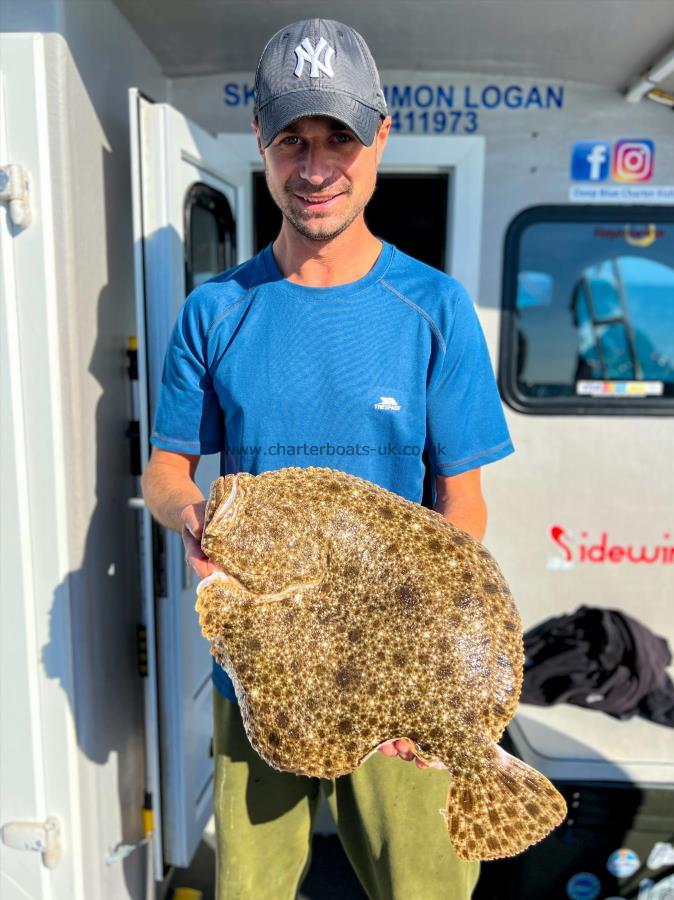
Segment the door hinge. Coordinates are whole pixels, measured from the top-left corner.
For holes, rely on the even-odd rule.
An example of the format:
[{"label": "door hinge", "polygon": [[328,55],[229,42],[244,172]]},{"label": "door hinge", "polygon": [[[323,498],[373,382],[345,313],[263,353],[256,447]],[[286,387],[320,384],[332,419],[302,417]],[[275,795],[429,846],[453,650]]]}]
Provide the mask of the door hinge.
[{"label": "door hinge", "polygon": [[138,673],[141,677],[148,677],[148,659],[147,636],[147,629],[145,625],[139,624],[137,627],[137,651]]},{"label": "door hinge", "polygon": [[30,189],[30,181],[28,173],[22,166],[14,164],[0,166],[0,201],[7,203],[10,221],[19,229],[25,229],[31,223]]},{"label": "door hinge", "polygon": [[36,851],[42,853],[42,863],[49,869],[55,868],[61,857],[61,843],[60,824],[57,818],[52,816],[43,822],[14,821],[4,824],[0,830],[1,841],[7,846],[19,850]]}]

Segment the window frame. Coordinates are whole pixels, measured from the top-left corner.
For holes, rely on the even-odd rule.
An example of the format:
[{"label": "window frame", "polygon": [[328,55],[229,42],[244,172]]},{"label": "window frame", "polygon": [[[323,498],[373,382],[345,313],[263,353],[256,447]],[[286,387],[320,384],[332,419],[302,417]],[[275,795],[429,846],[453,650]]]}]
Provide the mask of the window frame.
[{"label": "window frame", "polygon": [[528,207],[516,215],[508,226],[504,242],[498,375],[499,388],[505,403],[515,411],[529,415],[558,416],[565,415],[584,416],[589,415],[674,416],[674,398],[596,398],[576,395],[571,397],[529,397],[519,391],[517,381],[517,333],[516,306],[518,286],[520,241],[527,228],[534,224],[627,222],[636,224],[665,223],[674,225],[674,209],[665,206],[659,207],[640,205],[587,205],[561,204]]},{"label": "window frame", "polygon": [[[237,238],[235,220],[229,200],[224,194],[209,185],[202,182],[196,182],[190,186],[185,196],[183,205],[184,241],[185,294],[189,294],[194,288],[194,275],[192,265],[192,238],[191,231],[192,215],[194,208],[198,206],[212,213],[217,223],[220,253],[223,261],[223,268],[219,271],[225,271],[230,267],[236,264]],[[230,266],[225,258],[225,235],[230,237],[231,251],[231,257]]]}]

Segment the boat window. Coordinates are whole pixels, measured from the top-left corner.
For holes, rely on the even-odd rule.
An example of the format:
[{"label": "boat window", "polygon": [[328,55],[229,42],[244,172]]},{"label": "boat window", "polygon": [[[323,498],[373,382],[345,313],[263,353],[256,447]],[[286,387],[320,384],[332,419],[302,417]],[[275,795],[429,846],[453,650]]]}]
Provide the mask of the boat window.
[{"label": "boat window", "polygon": [[506,402],[520,412],[552,414],[672,414],[674,410],[674,210],[663,208],[625,207],[534,207],[516,217],[506,236],[499,382]]},{"label": "boat window", "polygon": [[185,265],[186,293],[216,275],[236,264],[236,243],[235,224],[230,205],[226,196],[207,185],[198,183],[192,186],[188,192],[185,201]]}]

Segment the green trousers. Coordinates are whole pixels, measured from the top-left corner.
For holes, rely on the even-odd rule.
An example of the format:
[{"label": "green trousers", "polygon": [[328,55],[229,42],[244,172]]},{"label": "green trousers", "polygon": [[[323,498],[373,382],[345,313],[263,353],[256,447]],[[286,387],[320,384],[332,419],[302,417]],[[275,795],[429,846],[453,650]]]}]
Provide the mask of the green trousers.
[{"label": "green trousers", "polygon": [[448,785],[447,771],[434,769],[419,770],[414,763],[376,753],[352,774],[333,779],[310,778],[277,771],[266,764],[248,744],[239,708],[213,687],[215,775],[213,799],[216,829],[216,900],[294,900],[310,863],[312,824],[323,794],[327,799],[344,850],[369,900],[469,900],[479,876],[479,863],[460,861],[453,851],[440,810],[445,808]]}]

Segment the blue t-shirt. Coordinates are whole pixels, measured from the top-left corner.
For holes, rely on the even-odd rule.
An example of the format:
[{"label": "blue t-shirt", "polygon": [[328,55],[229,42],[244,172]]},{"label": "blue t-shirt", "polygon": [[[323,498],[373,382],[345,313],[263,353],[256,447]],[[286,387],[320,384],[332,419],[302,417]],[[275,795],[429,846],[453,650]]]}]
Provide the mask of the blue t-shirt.
[{"label": "blue t-shirt", "polygon": [[[363,278],[349,284],[320,288],[298,285],[282,277],[270,244],[252,259],[213,278],[191,291],[181,308],[167,351],[151,443],[164,450],[196,455],[221,453],[221,474],[243,471],[255,474],[288,466],[327,466],[357,475],[415,502],[421,501],[424,471],[422,455],[425,446],[433,474],[452,476],[508,456],[513,450],[480,322],[467,292],[457,280],[418,261],[385,242],[377,262]],[[232,681],[214,660],[213,681],[219,690],[236,703]]]}]

